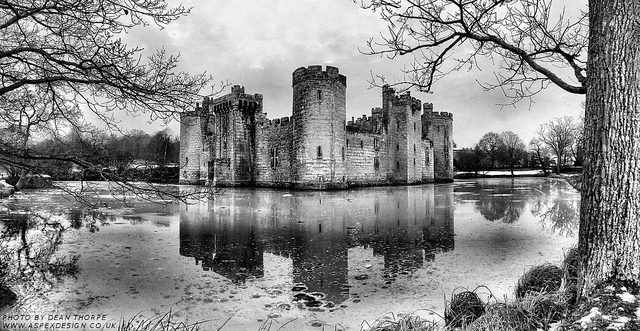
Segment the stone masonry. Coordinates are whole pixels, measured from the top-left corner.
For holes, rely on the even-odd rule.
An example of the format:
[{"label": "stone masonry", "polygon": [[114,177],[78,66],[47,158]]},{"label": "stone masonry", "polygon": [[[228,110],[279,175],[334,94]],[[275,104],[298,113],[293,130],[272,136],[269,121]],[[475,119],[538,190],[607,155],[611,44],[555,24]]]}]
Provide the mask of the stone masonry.
[{"label": "stone masonry", "polygon": [[284,187],[298,189],[339,189],[356,186],[401,185],[453,180],[453,154],[452,141],[453,117],[451,113],[433,111],[433,105],[411,97],[409,92],[399,95],[389,86],[382,87],[382,107],[373,108],[370,115],[346,121],[346,77],[335,67],[310,66],[296,69],[293,73],[293,109],[291,117],[269,119],[263,110],[262,94],[246,94],[243,86],[232,86],[231,93],[215,99],[207,98],[192,111],[181,113],[180,184],[206,184],[218,186],[243,186]]}]

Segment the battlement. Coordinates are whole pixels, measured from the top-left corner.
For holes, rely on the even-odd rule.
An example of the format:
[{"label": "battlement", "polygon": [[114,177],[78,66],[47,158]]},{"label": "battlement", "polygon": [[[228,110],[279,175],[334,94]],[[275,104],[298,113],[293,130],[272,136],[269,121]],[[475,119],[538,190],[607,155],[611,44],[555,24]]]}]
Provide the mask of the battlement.
[{"label": "battlement", "polygon": [[386,96],[391,102],[393,106],[405,106],[410,105],[414,109],[421,109],[422,104],[421,100],[411,96],[409,90],[404,93],[400,94],[396,93],[395,89],[386,84],[382,87],[383,92],[383,96]]},{"label": "battlement", "polygon": [[256,109],[258,104],[262,104],[263,96],[262,94],[246,94],[244,86],[235,85],[231,87],[231,92],[217,98],[212,98],[206,95],[203,99],[202,106],[203,109],[219,110],[230,109],[234,106]]},{"label": "battlement", "polygon": [[431,112],[432,116],[430,116],[434,119],[453,120],[453,114],[448,112]]},{"label": "battlement", "polygon": [[379,127],[382,122],[383,113],[381,108],[377,107],[371,109],[372,116],[368,116],[364,113],[361,117],[357,118],[352,117],[351,120],[347,121],[346,130],[349,132],[378,133]]},{"label": "battlement", "polygon": [[245,89],[244,86],[237,85],[233,85],[235,86],[232,86],[231,91],[232,94],[243,94],[245,93]]},{"label": "battlement", "polygon": [[295,70],[292,75],[292,81],[294,85],[307,80],[336,80],[340,82],[346,86],[346,76],[339,74],[339,69],[336,67],[326,66],[326,70],[323,71],[323,67],[320,65],[313,65],[306,67],[301,67]]},{"label": "battlement", "polygon": [[267,119],[262,123],[263,127],[270,127],[285,126],[290,124],[293,123],[292,117],[290,116],[288,117],[284,117],[273,119]]}]

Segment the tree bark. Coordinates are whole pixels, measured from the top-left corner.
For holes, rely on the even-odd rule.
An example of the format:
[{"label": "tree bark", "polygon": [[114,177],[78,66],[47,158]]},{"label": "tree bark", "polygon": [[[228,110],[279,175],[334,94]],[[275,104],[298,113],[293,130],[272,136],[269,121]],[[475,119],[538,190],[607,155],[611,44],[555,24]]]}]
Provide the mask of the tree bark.
[{"label": "tree bark", "polygon": [[639,1],[614,0],[589,0],[590,39],[587,70],[588,74],[585,122],[586,154],[584,169],[579,238],[579,248],[581,259],[580,296],[588,296],[597,285],[610,280],[626,281],[637,285],[640,281],[640,70],[640,5]]}]

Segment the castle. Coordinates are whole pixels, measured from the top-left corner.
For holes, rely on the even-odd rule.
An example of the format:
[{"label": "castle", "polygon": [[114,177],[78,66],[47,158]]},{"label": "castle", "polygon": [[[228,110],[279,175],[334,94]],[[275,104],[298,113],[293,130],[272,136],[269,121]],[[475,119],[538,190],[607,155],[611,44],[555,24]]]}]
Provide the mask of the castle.
[{"label": "castle", "polygon": [[246,94],[243,86],[233,86],[230,94],[214,99],[205,97],[201,105],[196,105],[195,111],[181,113],[180,184],[208,184],[218,186],[245,186],[282,187],[298,189],[337,189],[359,186],[414,184],[453,180],[453,149],[452,142],[453,118],[451,113],[433,111],[433,105],[411,97],[409,92],[399,95],[389,86],[382,87],[382,108],[372,108],[372,115],[346,121],[346,77],[335,67],[310,66],[296,69],[293,73],[293,116],[270,120],[264,111],[262,94]]}]

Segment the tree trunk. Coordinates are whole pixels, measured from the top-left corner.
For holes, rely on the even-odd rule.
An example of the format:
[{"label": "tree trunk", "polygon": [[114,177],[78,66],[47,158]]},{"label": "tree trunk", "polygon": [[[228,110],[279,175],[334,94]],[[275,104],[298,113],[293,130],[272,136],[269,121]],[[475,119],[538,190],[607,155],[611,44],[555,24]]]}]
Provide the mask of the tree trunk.
[{"label": "tree trunk", "polygon": [[544,161],[544,159],[540,153],[539,149],[538,151],[537,149],[536,153],[538,157],[539,162],[542,170],[545,177],[548,175],[547,167]]},{"label": "tree trunk", "polygon": [[15,186],[15,190],[18,191],[22,190],[26,185],[27,183],[28,177],[27,179],[28,172],[26,169],[22,169],[20,172],[19,178]]},{"label": "tree trunk", "polygon": [[584,168],[579,238],[579,248],[581,259],[581,275],[579,289],[581,297],[589,295],[595,286],[609,280],[625,281],[638,285],[640,277],[640,87],[640,5],[637,1],[615,0],[589,0],[590,39],[587,70],[588,74],[585,124],[586,152]]}]

